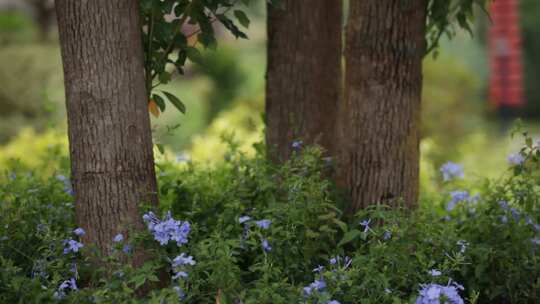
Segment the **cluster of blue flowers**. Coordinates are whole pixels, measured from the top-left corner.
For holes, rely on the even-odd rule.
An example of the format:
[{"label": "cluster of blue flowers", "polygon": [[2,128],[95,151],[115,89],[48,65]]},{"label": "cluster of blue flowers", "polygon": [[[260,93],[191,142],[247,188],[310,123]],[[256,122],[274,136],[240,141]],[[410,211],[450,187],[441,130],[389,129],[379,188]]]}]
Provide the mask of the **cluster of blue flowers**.
[{"label": "cluster of blue flowers", "polygon": [[[499,201],[499,205],[503,210],[506,214],[501,216],[501,222],[504,224],[508,223],[508,214],[510,214],[512,218],[516,223],[523,219],[526,225],[527,225],[536,233],[540,232],[540,225],[535,222],[530,216],[522,214],[518,209],[509,206],[508,202],[504,201]],[[540,237],[534,237],[530,239],[530,240],[533,245],[536,246],[540,245]],[[536,248],[533,248],[533,251],[536,251]]]},{"label": "cluster of blue flowers", "polygon": [[521,153],[513,153],[509,155],[508,154],[507,160],[510,165],[514,166],[521,165],[524,163],[525,159]]},{"label": "cluster of blue flowers", "polygon": [[[125,239],[123,234],[119,233],[113,238],[113,242],[117,244],[121,244],[124,242],[124,238]],[[127,244],[123,244],[122,248],[122,252],[126,253],[124,254],[128,254],[130,253],[132,248],[131,245]]]},{"label": "cluster of blue flowers", "polygon": [[464,178],[464,175],[463,166],[452,162],[448,162],[441,166],[440,170],[443,176],[443,181],[447,182],[452,180],[456,178]]},{"label": "cluster of blue flowers", "polygon": [[62,299],[66,297],[66,291],[71,290],[75,291],[78,290],[75,279],[73,278],[68,279],[70,280],[66,280],[59,285],[58,289],[54,292],[53,297],[58,300]]},{"label": "cluster of blue flowers", "polygon": [[446,207],[447,212],[448,211],[452,211],[460,202],[465,202],[468,206],[473,205],[477,203],[480,197],[479,197],[478,193],[473,196],[472,197],[468,191],[456,190],[457,191],[452,191],[450,192],[450,196],[451,198]]},{"label": "cluster of blue flowers", "polygon": [[459,240],[457,241],[457,245],[458,245],[460,249],[459,248],[459,253],[464,254],[466,251],[469,245],[469,243],[467,241],[463,240]]},{"label": "cluster of blue flowers", "polygon": [[74,194],[71,183],[69,179],[63,175],[58,175],[57,174],[56,179],[64,183],[64,192],[72,196],[74,195]]},{"label": "cluster of blue flowers", "polygon": [[292,148],[295,150],[299,150],[301,149],[303,145],[303,141],[299,140],[295,141],[293,141],[292,144]]},{"label": "cluster of blue flowers", "polygon": [[350,257],[346,256],[344,258],[340,256],[337,256],[330,259],[329,262],[332,265],[340,267],[340,265],[343,269],[347,269],[352,263],[352,259]]},{"label": "cluster of blue flowers", "polygon": [[171,214],[172,213],[168,212],[163,220],[158,219],[154,213],[151,211],[143,215],[143,219],[146,224],[148,229],[153,235],[155,240],[159,242],[162,245],[167,245],[169,241],[175,241],[179,247],[188,242],[187,238],[190,231],[190,224],[187,222],[178,221],[172,218]]},{"label": "cluster of blue flowers", "polygon": [[[79,252],[79,251],[84,245],[80,242],[71,238],[70,239],[66,239],[63,241],[64,245],[64,249],[63,252],[64,254],[75,253]],[[85,232],[82,228],[78,228],[73,231],[73,232],[76,236],[80,237],[84,236]]]},{"label": "cluster of blue flowers", "polygon": [[[456,190],[450,192],[450,201],[447,203],[446,208],[447,211],[453,211],[459,203],[463,202],[467,203],[467,206],[475,205],[480,198],[478,194],[471,196],[469,192],[464,190]],[[442,174],[443,179],[445,182],[450,181],[457,178],[464,178],[464,173],[463,166],[452,162],[448,162],[442,166],[441,166],[440,170]],[[474,207],[470,209],[473,213],[475,211]]]},{"label": "cluster of blue flowers", "polygon": [[[320,277],[316,279],[311,283],[303,288],[303,294],[305,298],[311,297],[317,294],[323,294],[327,300],[330,296],[326,290],[327,284],[323,277],[322,273],[326,267],[319,265],[313,269],[313,273],[318,273]],[[343,270],[347,269],[351,264],[353,260],[349,257],[345,257],[338,256],[334,257],[329,260],[329,264],[335,267],[339,267]],[[340,302],[336,300],[331,300],[326,302],[326,304],[340,304]]]},{"label": "cluster of blue flowers", "polygon": [[370,228],[369,226],[371,222],[371,219],[369,218],[365,220],[364,220],[359,223],[364,229],[363,232],[366,233],[368,232]]},{"label": "cluster of blue flowers", "polygon": [[[480,195],[476,194],[472,197],[469,192],[464,190],[456,190],[450,192],[450,201],[447,203],[446,208],[447,211],[453,211],[458,204],[463,202],[467,204],[467,206],[475,205],[479,201],[479,196]],[[440,168],[444,182],[447,182],[457,178],[464,178],[464,173],[463,166],[452,162],[448,162]],[[474,206],[470,211],[474,212]]]},{"label": "cluster of blue flowers", "polygon": [[432,283],[430,284],[423,284],[420,289],[418,298],[416,300],[416,304],[464,304],[464,301],[459,294],[459,290],[464,290],[463,286],[460,285],[454,282],[450,282],[446,286]]},{"label": "cluster of blue flowers", "polygon": [[175,280],[181,278],[187,278],[189,274],[185,271],[185,267],[189,265],[192,266],[196,265],[196,261],[194,260],[192,256],[188,256],[184,253],[181,253],[181,254],[172,260],[171,264],[174,274],[172,278]]},{"label": "cluster of blue flowers", "polygon": [[[71,272],[76,276],[64,281],[63,281],[53,295],[57,299],[61,299],[65,298],[67,291],[71,290],[75,291],[78,290],[75,277],[78,277],[77,265],[72,263]],[[64,246],[63,254],[78,253],[81,248],[84,247],[82,243],[72,238],[63,240]],[[84,229],[79,227],[73,230],[73,233],[78,237],[83,237],[86,233]],[[44,274],[40,272],[41,276]]]},{"label": "cluster of blue flowers", "polygon": [[309,285],[303,288],[304,294],[307,297],[311,295],[314,291],[323,291],[326,287],[327,286],[325,281],[322,279],[318,279],[320,280],[316,280]]},{"label": "cluster of blue flowers", "polygon": [[[250,223],[253,219],[249,216],[240,216],[238,220],[239,223],[244,225],[244,232],[243,230],[242,240],[248,239],[247,238],[249,234],[249,229]],[[261,219],[263,220],[258,220],[254,222],[256,226],[263,230],[267,230],[271,227],[272,221],[268,219]],[[263,238],[261,241],[261,246],[264,252],[269,253],[272,249],[272,247],[267,239]]]},{"label": "cluster of blue flowers", "polygon": [[[321,279],[316,280],[309,285],[303,288],[304,295],[306,298],[311,296],[314,292],[324,292],[327,286],[326,282],[321,278]],[[331,300],[327,302],[325,303],[327,304],[340,304],[340,302],[336,300]]]},{"label": "cluster of blue flowers", "polygon": [[[143,220],[146,224],[148,229],[153,235],[155,240],[159,242],[163,246],[167,245],[170,241],[175,241],[178,247],[188,243],[188,237],[190,230],[190,224],[186,221],[180,221],[173,219],[169,210],[166,214],[162,221],[151,211],[143,215]],[[174,273],[172,277],[173,281],[188,278],[187,266],[192,266],[196,265],[196,262],[192,256],[189,256],[185,253],[181,253],[172,260],[171,263],[172,272]],[[179,286],[174,286],[173,289],[177,294],[181,302],[185,297],[185,291]],[[114,239],[115,242],[120,242],[123,240],[123,236],[119,233]]]}]

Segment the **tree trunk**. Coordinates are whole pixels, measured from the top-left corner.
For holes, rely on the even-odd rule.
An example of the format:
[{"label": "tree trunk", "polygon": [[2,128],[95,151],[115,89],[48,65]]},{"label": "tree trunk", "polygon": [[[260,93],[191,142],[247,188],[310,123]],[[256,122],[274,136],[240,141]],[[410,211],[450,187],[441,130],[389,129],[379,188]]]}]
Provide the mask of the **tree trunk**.
[{"label": "tree trunk", "polygon": [[280,7],[268,6],[268,52],[266,94],[266,138],[271,158],[276,161],[284,161],[291,156],[293,141],[301,140],[306,144],[318,144],[332,155],[335,148],[336,116],[341,87],[342,15],[342,7],[341,0],[283,0]]},{"label": "tree trunk", "polygon": [[344,119],[340,129],[340,146],[339,183],[347,189],[351,202],[349,211],[352,212],[378,202],[395,205],[401,201],[411,208],[417,203],[419,187],[419,144],[420,110],[422,83],[422,61],[425,51],[426,0],[363,0],[350,2],[350,13],[346,31],[346,42],[345,105],[340,110]]},{"label": "tree trunk", "polygon": [[126,232],[129,228],[144,229],[138,210],[139,203],[157,203],[157,185],[155,175],[150,124],[147,106],[148,102],[146,93],[138,0],[57,0],[56,5],[64,68],[72,176],[72,181],[75,194],[77,224],[86,230],[83,242],[97,245],[103,254],[110,252],[114,235],[120,232]]},{"label": "tree trunk", "polygon": [[33,9],[34,17],[39,33],[39,39],[43,42],[49,41],[49,36],[53,23],[55,10],[53,1],[45,0],[34,0],[28,1]]}]

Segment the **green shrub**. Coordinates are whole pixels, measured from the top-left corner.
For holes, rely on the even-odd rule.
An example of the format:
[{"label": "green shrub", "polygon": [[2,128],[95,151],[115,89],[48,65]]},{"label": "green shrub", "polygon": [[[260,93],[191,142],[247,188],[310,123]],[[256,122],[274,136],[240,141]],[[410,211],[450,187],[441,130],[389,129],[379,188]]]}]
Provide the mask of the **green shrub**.
[{"label": "green shrub", "polygon": [[[511,158],[512,164],[508,172],[498,180],[475,181],[460,179],[459,168],[455,166],[454,178],[441,181],[444,187],[438,195],[421,202],[419,210],[390,209],[377,204],[348,217],[342,212],[344,203],[323,176],[329,166],[316,148],[304,147],[286,164],[276,167],[266,160],[263,147],[255,144],[255,157],[248,157],[232,145],[223,162],[210,167],[192,163],[161,162],[159,166],[161,206],[159,210],[140,209],[149,231],[113,239],[116,248],[111,256],[103,257],[107,267],[96,268],[90,261],[95,251],[85,243],[78,253],[68,249],[64,240],[71,240],[76,248],[80,241],[75,233],[69,183],[61,176],[43,180],[30,175],[8,175],[0,188],[0,268],[0,303],[24,303],[58,301],[66,303],[393,303],[428,303],[425,297],[431,292],[442,292],[450,303],[460,303],[461,297],[469,303],[534,303],[540,295],[539,225],[540,221],[538,181],[540,160],[539,148],[527,137],[525,148]],[[140,268],[129,266],[132,255],[143,248],[154,257]],[[152,287],[146,297],[137,297],[136,289],[144,285]]]}]

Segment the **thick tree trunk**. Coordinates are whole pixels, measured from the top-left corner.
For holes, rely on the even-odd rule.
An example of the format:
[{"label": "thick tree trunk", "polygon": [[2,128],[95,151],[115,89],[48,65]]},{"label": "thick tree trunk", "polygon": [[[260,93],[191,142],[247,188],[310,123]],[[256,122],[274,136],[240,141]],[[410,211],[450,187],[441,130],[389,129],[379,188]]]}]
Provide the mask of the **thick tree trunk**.
[{"label": "thick tree trunk", "polygon": [[138,203],[157,203],[157,192],[145,82],[138,0],[57,0],[56,5],[64,68],[73,187],[75,194],[77,223],[88,232],[82,241],[94,244],[104,253],[110,252],[113,236],[129,228],[142,229],[143,224],[138,212]]},{"label": "thick tree trunk", "polygon": [[415,206],[418,197],[419,177],[419,139],[421,91],[422,87],[422,59],[425,52],[425,38],[426,0],[363,0],[350,2],[350,13],[346,31],[346,43],[345,104],[340,110],[344,118],[340,133],[341,151],[339,181],[348,190],[351,201],[350,213],[380,201],[394,206],[402,199],[407,206]]},{"label": "thick tree trunk", "polygon": [[270,155],[276,161],[284,161],[291,155],[293,141],[300,140],[307,144],[317,144],[327,150],[330,156],[335,149],[336,116],[341,87],[342,15],[341,0],[283,0],[280,7],[268,6],[268,51],[266,97],[266,137]]}]

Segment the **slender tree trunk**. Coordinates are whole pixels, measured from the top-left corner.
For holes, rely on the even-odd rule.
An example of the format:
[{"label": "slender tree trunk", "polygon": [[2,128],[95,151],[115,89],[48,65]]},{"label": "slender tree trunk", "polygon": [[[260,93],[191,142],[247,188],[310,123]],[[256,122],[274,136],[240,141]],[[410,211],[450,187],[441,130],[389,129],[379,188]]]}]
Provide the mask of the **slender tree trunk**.
[{"label": "slender tree trunk", "polygon": [[83,241],[94,244],[104,253],[109,253],[114,235],[129,228],[140,229],[144,227],[138,212],[138,203],[157,203],[157,192],[145,82],[138,0],[57,0],[56,5],[64,68],[73,187],[75,194],[77,224],[87,231]]},{"label": "slender tree trunk", "polygon": [[420,110],[422,83],[422,59],[425,52],[425,38],[426,0],[364,0],[350,2],[350,13],[346,31],[346,43],[345,104],[340,111],[344,118],[340,133],[341,151],[339,181],[349,192],[351,203],[349,212],[353,212],[374,203],[382,202],[393,205],[397,204],[401,199],[410,207],[415,205],[418,197],[419,179],[419,144]]},{"label": "slender tree trunk", "polygon": [[49,40],[50,31],[53,24],[55,8],[53,2],[48,0],[33,0],[28,2],[32,5],[34,12],[34,17],[40,33],[39,38],[43,43]]},{"label": "slender tree trunk", "polygon": [[266,137],[270,155],[276,161],[283,161],[289,158],[292,151],[292,141],[300,140],[307,144],[317,144],[327,150],[330,155],[334,154],[336,116],[341,87],[342,15],[342,7],[341,0],[283,0],[280,7],[268,6],[268,51],[266,97]]}]

